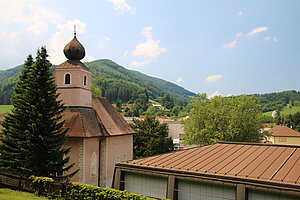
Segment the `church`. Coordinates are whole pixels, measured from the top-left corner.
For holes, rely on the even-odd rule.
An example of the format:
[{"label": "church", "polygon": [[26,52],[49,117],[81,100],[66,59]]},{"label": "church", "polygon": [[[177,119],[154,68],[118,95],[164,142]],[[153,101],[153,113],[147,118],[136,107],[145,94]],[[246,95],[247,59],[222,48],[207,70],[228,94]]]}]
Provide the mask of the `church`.
[{"label": "church", "polygon": [[92,95],[91,86],[92,73],[90,69],[83,64],[80,60],[85,57],[85,50],[83,46],[78,40],[74,32],[74,37],[64,48],[64,54],[68,60],[61,64],[55,67],[55,79],[59,95],[58,100],[62,100],[66,108],[63,114],[66,121],[65,127],[69,129],[68,133],[69,137],[63,148],[72,148],[69,154],[70,162],[75,164],[71,171],[80,170],[75,176],[71,178],[71,181],[103,187],[111,186],[114,170],[115,163],[132,160],[133,152],[133,137],[134,131],[123,118],[108,101],[108,100],[102,97],[96,97]]}]

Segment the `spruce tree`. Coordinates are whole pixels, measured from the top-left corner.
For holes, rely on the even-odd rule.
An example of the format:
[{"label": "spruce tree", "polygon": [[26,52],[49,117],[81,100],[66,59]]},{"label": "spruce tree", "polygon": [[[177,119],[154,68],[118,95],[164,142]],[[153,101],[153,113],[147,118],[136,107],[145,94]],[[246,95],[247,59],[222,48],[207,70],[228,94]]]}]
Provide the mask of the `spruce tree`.
[{"label": "spruce tree", "polygon": [[37,53],[36,61],[29,55],[24,65],[24,69],[21,74],[18,82],[15,88],[15,93],[12,99],[13,108],[12,113],[8,115],[2,123],[4,135],[0,139],[0,168],[6,170],[26,175],[30,175],[50,177],[60,181],[68,178],[76,173],[76,171],[71,174],[66,173],[74,164],[68,165],[69,158],[66,156],[70,150],[61,148],[67,137],[67,131],[64,127],[65,121],[61,119],[64,108],[62,102],[57,100],[56,87],[52,73],[50,72],[51,64],[47,59],[48,55],[46,50],[43,46]]}]

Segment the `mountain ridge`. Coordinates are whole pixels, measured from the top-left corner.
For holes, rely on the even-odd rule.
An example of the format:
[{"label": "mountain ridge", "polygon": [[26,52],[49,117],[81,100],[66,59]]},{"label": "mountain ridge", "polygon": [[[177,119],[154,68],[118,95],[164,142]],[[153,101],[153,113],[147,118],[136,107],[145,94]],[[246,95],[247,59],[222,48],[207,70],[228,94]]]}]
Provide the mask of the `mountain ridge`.
[{"label": "mountain ridge", "polygon": [[[93,86],[101,90],[102,96],[106,97],[113,103],[120,99],[123,102],[132,102],[142,94],[148,95],[153,99],[162,98],[164,95],[169,94],[173,96],[175,101],[179,104],[185,104],[196,94],[187,90],[182,87],[170,82],[158,78],[152,77],[137,71],[127,69],[113,61],[108,59],[101,59],[90,62],[84,62],[85,65],[90,68],[93,73],[93,77],[92,80]],[[10,104],[10,96],[12,95],[13,87],[21,70],[23,69],[23,64],[6,70],[0,71],[0,104]]]}]

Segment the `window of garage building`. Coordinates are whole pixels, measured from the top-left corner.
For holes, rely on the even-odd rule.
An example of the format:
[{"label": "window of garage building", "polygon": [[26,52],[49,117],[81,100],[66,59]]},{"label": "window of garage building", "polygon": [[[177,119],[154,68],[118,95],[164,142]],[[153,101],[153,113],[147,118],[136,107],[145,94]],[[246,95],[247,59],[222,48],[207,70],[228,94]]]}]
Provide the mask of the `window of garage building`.
[{"label": "window of garage building", "polygon": [[224,199],[229,200],[235,200],[236,196],[235,198],[236,191],[235,187],[222,184],[207,183],[199,182],[188,180],[183,180],[179,179],[178,182],[178,187],[177,191],[178,199],[183,200],[189,200],[196,199],[200,200],[204,199],[215,200],[220,200]]},{"label": "window of garage building", "polygon": [[142,195],[150,197],[161,198],[166,198],[167,184],[167,177],[164,177],[152,175],[143,174],[130,172],[125,172],[124,181],[124,189],[131,193],[141,194]]}]

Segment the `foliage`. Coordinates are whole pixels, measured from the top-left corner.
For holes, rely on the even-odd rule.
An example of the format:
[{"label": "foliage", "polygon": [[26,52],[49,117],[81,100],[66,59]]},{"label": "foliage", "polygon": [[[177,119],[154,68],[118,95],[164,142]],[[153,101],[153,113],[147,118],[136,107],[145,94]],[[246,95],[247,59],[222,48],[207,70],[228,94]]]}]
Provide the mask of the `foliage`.
[{"label": "foliage", "polygon": [[10,113],[13,107],[12,105],[0,105],[0,114]]},{"label": "foliage", "polygon": [[258,98],[261,110],[264,112],[272,111],[276,110],[280,110],[286,106],[289,105],[293,106],[299,102],[300,100],[300,92],[298,91],[299,92],[293,90],[289,91],[285,91],[277,93],[259,94],[255,94]]},{"label": "foliage", "polygon": [[285,119],[283,124],[288,126],[297,131],[300,132],[300,112],[298,112],[292,115],[287,116]]},{"label": "foliage", "polygon": [[4,135],[0,139],[1,143],[0,148],[0,168],[6,170],[26,175],[44,176],[59,180],[68,178],[77,172],[67,175],[66,173],[73,165],[66,166],[69,160],[66,156],[70,149],[63,149],[61,148],[67,137],[67,129],[63,128],[65,121],[61,119],[64,108],[60,101],[57,101],[56,86],[52,73],[50,71],[51,64],[47,59],[48,56],[45,48],[43,47],[37,51],[36,61],[35,62],[30,54],[24,64],[24,68],[15,87],[15,93],[12,99],[13,108],[12,113],[7,115],[2,123]]},{"label": "foliage", "polygon": [[187,144],[195,144],[200,145],[211,144],[220,141],[260,142],[268,133],[259,131],[262,127],[261,122],[262,118],[262,114],[257,103],[257,98],[253,96],[248,96],[244,95],[240,96],[220,97],[218,96],[211,99],[207,100],[206,94],[200,94],[190,103],[191,109],[189,115],[190,116],[184,123],[185,134],[184,139]]},{"label": "foliage", "polygon": [[7,200],[45,200],[49,199],[45,197],[39,197],[33,194],[25,192],[17,191],[5,188],[0,188],[0,199]]},{"label": "foliage", "polygon": [[133,145],[134,151],[133,149],[134,158],[146,157],[167,152],[172,151],[174,147],[172,139],[168,137],[168,126],[166,123],[162,123],[154,117],[148,116],[144,119],[133,119],[133,123],[129,125],[137,132],[133,138]]},{"label": "foliage", "polygon": [[127,191],[121,191],[109,188],[102,188],[86,184],[72,183],[72,188],[70,194],[71,198],[75,200],[98,200],[96,199],[103,200],[121,200],[125,199],[140,200],[150,200],[153,198],[146,197],[141,195],[125,192]]},{"label": "foliage", "polygon": [[162,99],[162,105],[168,109],[172,109],[174,106],[174,101],[170,95],[171,94],[169,94],[165,95]]}]

